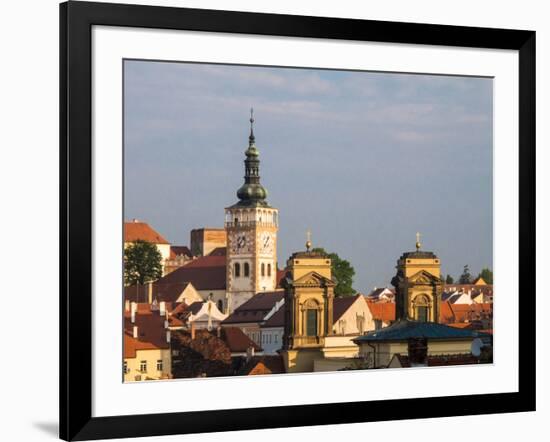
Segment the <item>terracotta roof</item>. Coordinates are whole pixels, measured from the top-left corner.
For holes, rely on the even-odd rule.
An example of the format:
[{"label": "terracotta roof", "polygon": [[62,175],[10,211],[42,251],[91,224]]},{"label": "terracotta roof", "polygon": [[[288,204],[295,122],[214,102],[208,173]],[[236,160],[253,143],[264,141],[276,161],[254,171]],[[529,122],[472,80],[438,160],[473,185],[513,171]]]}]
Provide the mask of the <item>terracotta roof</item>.
[{"label": "terracotta roof", "polygon": [[275,291],[273,292],[262,292],[255,295],[236,309],[231,315],[222,322],[223,324],[240,323],[246,323],[261,322],[277,302],[284,298],[284,291]]},{"label": "terracotta roof", "polygon": [[130,222],[124,222],[124,242],[134,242],[138,240],[146,241],[151,243],[160,244],[169,244],[169,242],[150,226],[147,223],[135,221]]},{"label": "terracotta roof", "polygon": [[226,256],[227,252],[227,248],[225,247],[216,247],[218,248],[214,248],[207,256]]},{"label": "terracotta roof", "polygon": [[[179,297],[189,284],[189,282],[176,282],[172,283],[166,282],[160,282],[160,280],[152,284],[152,298],[161,301],[176,302]],[[124,287],[124,291],[125,299],[136,302],[148,302],[149,287],[146,285],[142,286],[138,285]]]},{"label": "terracotta roof", "polygon": [[252,347],[256,351],[262,351],[262,348],[249,338],[240,328],[236,327],[222,327],[221,332],[221,338],[226,344],[232,353],[241,352],[246,352],[248,348]]},{"label": "terracotta roof", "polygon": [[276,287],[278,288],[282,288],[281,282],[284,277],[285,277],[287,270],[285,269],[278,269],[276,275],[276,279],[277,283]]},{"label": "terracotta roof", "polygon": [[179,255],[183,255],[192,258],[192,254],[188,247],[186,246],[171,246],[170,250],[171,254],[171,258],[174,258]]},{"label": "terracotta roof", "polygon": [[493,304],[491,303],[456,304],[452,304],[448,302],[441,302],[440,322],[445,323],[451,323],[471,321],[479,316],[485,317],[489,319],[492,318],[493,312]]},{"label": "terracotta roof", "polygon": [[394,321],[396,316],[395,310],[395,303],[391,302],[382,303],[367,301],[367,304],[372,315],[374,320],[380,320],[385,322]]},{"label": "terracotta roof", "polygon": [[340,319],[343,314],[347,311],[356,300],[363,297],[362,295],[358,294],[359,295],[344,297],[335,297],[333,303],[333,321],[334,323]]},{"label": "terracotta roof", "polygon": [[197,290],[225,290],[226,286],[226,256],[205,256],[196,259],[185,265],[175,270],[157,281],[157,284],[172,284],[177,283],[181,284],[191,282]]},{"label": "terracotta roof", "polygon": [[284,364],[281,355],[266,355],[264,356],[252,357],[244,366],[241,370],[240,369],[238,375],[254,375],[277,374],[285,373]]},{"label": "terracotta roof", "polygon": [[[154,314],[140,314],[138,309],[135,319],[135,323],[132,323],[129,316],[125,317],[124,324],[124,358],[136,358],[136,350],[169,349],[170,345],[166,339],[167,333],[164,324],[165,318]],[[138,327],[138,338],[133,338],[133,329],[134,325]]]},{"label": "terracotta roof", "polygon": [[285,319],[284,314],[284,310],[285,310],[284,306],[281,306],[266,322],[261,325],[261,327],[267,328],[274,327],[284,327],[284,321]]}]

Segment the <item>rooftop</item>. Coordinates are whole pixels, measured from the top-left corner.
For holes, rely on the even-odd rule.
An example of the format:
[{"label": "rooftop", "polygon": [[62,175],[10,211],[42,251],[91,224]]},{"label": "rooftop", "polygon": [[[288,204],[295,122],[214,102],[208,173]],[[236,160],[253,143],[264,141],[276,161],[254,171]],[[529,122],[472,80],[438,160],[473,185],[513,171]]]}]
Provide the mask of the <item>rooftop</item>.
[{"label": "rooftop", "polygon": [[169,244],[169,242],[161,235],[156,231],[148,224],[137,220],[126,222],[124,224],[124,242],[134,242],[139,240],[157,244]]}]

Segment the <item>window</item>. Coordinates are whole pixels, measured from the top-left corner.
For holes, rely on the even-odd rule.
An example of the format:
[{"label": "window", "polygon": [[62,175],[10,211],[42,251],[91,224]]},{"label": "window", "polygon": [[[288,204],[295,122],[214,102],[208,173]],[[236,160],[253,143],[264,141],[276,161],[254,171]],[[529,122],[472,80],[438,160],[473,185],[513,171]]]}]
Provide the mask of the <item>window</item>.
[{"label": "window", "polygon": [[271,275],[271,266],[270,262],[267,266],[267,276],[270,277]]},{"label": "window", "polygon": [[157,365],[156,363],[157,371],[162,371],[163,369],[163,361],[161,360],[157,360]]},{"label": "window", "polygon": [[428,320],[428,307],[426,306],[418,306],[417,309],[417,320],[421,322],[427,322]]},{"label": "window", "polygon": [[235,277],[240,277],[240,263],[235,263],[234,266],[234,271]]},{"label": "window", "polygon": [[250,268],[249,263],[245,262],[247,263],[244,263],[244,275],[245,277],[249,277],[250,272]]},{"label": "window", "polygon": [[274,343],[277,343],[278,341],[278,336],[276,333],[274,336]]},{"label": "window", "polygon": [[309,308],[311,309],[306,310],[306,336],[317,336],[318,334],[317,323],[317,319],[318,313],[317,309],[313,309]]},{"label": "window", "polygon": [[142,360],[141,362],[140,360],[140,371],[144,373],[147,372],[147,362],[146,360]]},{"label": "window", "polygon": [[217,302],[217,306],[220,311],[223,312],[223,302],[222,300],[218,300]]},{"label": "window", "polygon": [[127,361],[124,361],[123,368],[124,375],[125,374],[129,373],[128,372],[128,366]]},{"label": "window", "polygon": [[261,276],[264,277],[265,275],[265,265],[263,262],[261,265]]}]

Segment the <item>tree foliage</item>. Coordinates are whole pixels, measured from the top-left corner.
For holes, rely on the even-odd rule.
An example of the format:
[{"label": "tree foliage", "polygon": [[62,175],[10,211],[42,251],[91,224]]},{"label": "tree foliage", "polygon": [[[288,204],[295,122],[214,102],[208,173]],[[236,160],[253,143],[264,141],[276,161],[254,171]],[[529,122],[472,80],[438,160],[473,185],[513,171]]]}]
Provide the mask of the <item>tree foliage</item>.
[{"label": "tree foliage", "polygon": [[480,273],[479,272],[478,278],[480,277],[488,284],[492,285],[493,283],[493,272],[491,269],[487,268],[483,268]]},{"label": "tree foliage", "polygon": [[445,281],[446,284],[454,284],[454,278],[449,274],[447,274]]},{"label": "tree foliage", "polygon": [[142,285],[159,279],[162,275],[162,256],[155,244],[140,240],[138,240],[124,249],[124,273],[125,283],[128,285],[140,284]]},{"label": "tree foliage", "polygon": [[459,284],[470,284],[472,283],[472,279],[468,265],[465,265],[464,268],[463,272],[459,279]]},{"label": "tree foliage", "polygon": [[353,287],[353,278],[356,272],[350,262],[344,259],[340,258],[338,254],[326,252],[324,248],[313,248],[313,252],[326,254],[331,260],[331,269],[333,278],[337,284],[334,290],[335,296],[339,297],[352,296],[356,294],[356,291]]}]

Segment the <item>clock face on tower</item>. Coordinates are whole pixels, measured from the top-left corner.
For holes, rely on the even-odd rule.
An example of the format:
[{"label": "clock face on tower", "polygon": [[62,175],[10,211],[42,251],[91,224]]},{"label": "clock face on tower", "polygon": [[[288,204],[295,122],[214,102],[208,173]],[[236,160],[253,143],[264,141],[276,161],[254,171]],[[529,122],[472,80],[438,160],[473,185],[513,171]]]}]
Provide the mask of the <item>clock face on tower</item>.
[{"label": "clock face on tower", "polygon": [[275,237],[274,233],[270,232],[264,232],[259,235],[259,250],[261,254],[271,255],[274,251]]},{"label": "clock face on tower", "polygon": [[231,238],[231,249],[232,253],[237,254],[241,254],[250,253],[252,248],[252,243],[250,235],[248,232],[239,232],[233,234]]}]

